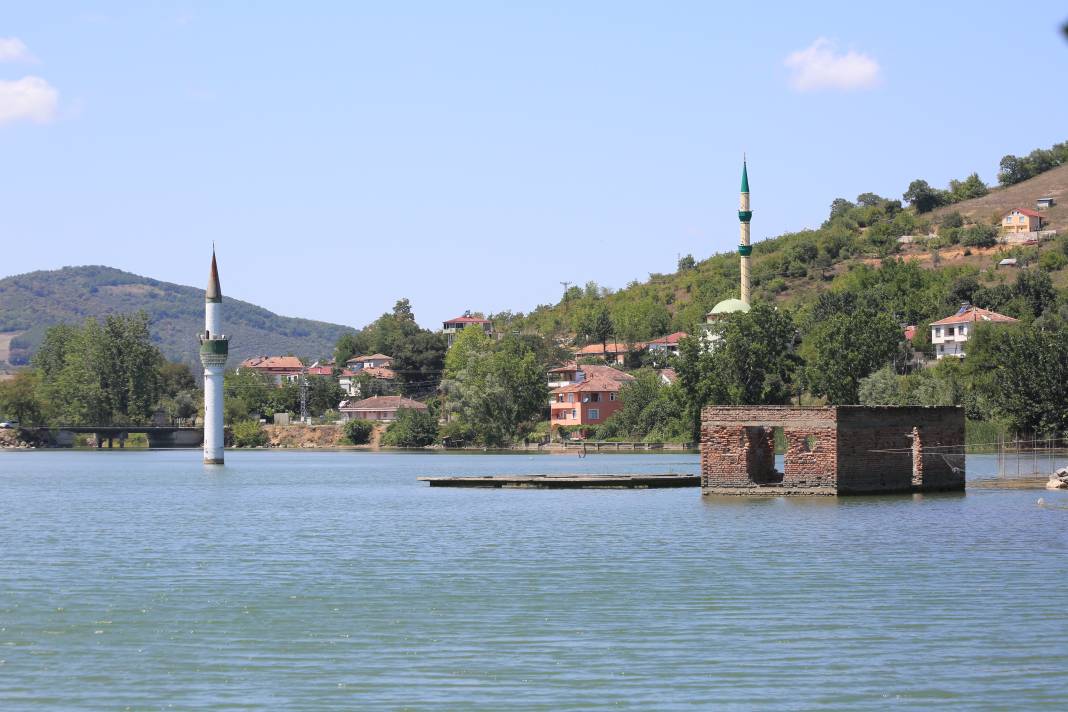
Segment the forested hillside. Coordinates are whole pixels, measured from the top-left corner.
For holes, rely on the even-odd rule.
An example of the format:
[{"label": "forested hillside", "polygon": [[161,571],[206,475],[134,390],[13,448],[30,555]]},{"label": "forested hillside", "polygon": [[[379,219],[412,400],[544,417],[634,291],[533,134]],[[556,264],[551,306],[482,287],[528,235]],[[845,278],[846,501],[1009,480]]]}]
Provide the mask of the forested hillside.
[{"label": "forested hillside", "polygon": [[[899,322],[917,324],[947,315],[959,307],[959,299],[975,292],[953,288],[959,278],[988,289],[978,295],[988,301],[984,306],[1013,310],[1003,297],[1019,273],[994,269],[1000,258],[1016,257],[1020,267],[1035,266],[1048,274],[1059,291],[1068,287],[1066,228],[1068,224],[1068,142],[1023,157],[1007,156],[1001,160],[1000,187],[987,187],[975,173],[940,190],[919,179],[910,183],[899,198],[863,193],[854,200],[839,197],[830,203],[827,218],[820,227],[785,234],[753,244],[752,277],[754,300],[799,307],[814,300],[821,291],[865,281],[867,271],[886,260],[903,259],[924,268],[909,291],[887,306]],[[686,255],[672,274],[650,274],[647,282],[634,281],[616,292],[591,282],[584,287],[571,287],[558,304],[540,306],[529,314],[490,314],[499,330],[527,330],[564,339],[574,336],[579,342],[595,341],[596,319],[606,309],[612,324],[613,338],[623,342],[642,341],[675,331],[690,331],[719,300],[738,295],[739,259],[733,251],[698,260]],[[1039,197],[1055,197],[1056,205],[1043,213],[1051,228],[1060,229],[1058,239],[1035,246],[996,245],[998,219],[1011,207],[1034,208]],[[898,241],[903,235],[915,238],[905,245]]]},{"label": "forested hillside", "polygon": [[[86,318],[143,311],[149,315],[152,337],[167,359],[197,363],[197,335],[203,327],[204,309],[204,290],[160,281],[102,266],[83,266],[11,276],[0,280],[0,333],[17,334],[11,339],[9,360],[12,365],[26,364],[48,327],[58,323],[81,324]],[[235,364],[246,357],[263,354],[292,354],[314,358],[332,353],[339,336],[350,329],[343,326],[305,319],[282,317],[255,305],[228,298],[226,302],[226,331],[231,337],[231,363]]]}]

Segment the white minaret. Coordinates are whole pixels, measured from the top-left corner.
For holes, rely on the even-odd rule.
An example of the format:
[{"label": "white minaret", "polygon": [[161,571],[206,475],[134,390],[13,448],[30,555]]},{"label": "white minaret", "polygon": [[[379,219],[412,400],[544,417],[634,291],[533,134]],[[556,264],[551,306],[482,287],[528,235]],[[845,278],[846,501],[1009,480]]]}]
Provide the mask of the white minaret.
[{"label": "white minaret", "polygon": [[738,214],[740,222],[740,242],[739,247],[741,280],[740,289],[740,300],[746,304],[750,304],[750,257],[752,250],[750,243],[750,222],[752,215],[750,204],[749,188],[746,161],[743,156],[743,170],[741,186],[740,201]]},{"label": "white minaret", "polygon": [[213,248],[210,277],[205,296],[205,331],[200,337],[200,356],[204,369],[204,464],[224,464],[223,381],[229,338],[221,334],[222,296],[215,255]]}]

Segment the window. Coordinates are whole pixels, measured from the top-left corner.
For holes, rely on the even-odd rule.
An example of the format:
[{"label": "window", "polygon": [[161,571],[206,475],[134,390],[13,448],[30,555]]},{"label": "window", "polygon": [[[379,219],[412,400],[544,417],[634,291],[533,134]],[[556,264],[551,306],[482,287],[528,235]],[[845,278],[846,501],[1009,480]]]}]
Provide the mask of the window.
[{"label": "window", "polygon": [[942,335],[942,328],[940,327],[935,327],[935,337],[941,337]]},{"label": "window", "polygon": [[571,412],[571,418],[574,419],[577,417],[577,414],[575,409],[572,409]]},{"label": "window", "polygon": [[617,396],[618,395],[614,392],[610,392],[609,395],[609,400],[611,401],[615,401]]},{"label": "window", "polygon": [[589,420],[599,420],[600,418],[599,409],[593,408],[588,410]]},{"label": "window", "polygon": [[967,327],[966,325],[962,325],[959,330],[959,334],[962,336],[966,336],[967,334]]},{"label": "window", "polygon": [[589,402],[593,402],[595,403],[600,401],[600,393],[595,392],[590,394],[589,398]]},{"label": "window", "polygon": [[574,403],[575,401],[575,394],[573,393],[568,393],[567,396],[567,402],[570,403]]},{"label": "window", "polygon": [[1018,222],[1021,223],[1025,222],[1025,217],[1022,215],[1021,214],[1018,218]]},{"label": "window", "polygon": [[946,337],[950,337],[954,336],[954,327],[947,327],[946,332]]}]

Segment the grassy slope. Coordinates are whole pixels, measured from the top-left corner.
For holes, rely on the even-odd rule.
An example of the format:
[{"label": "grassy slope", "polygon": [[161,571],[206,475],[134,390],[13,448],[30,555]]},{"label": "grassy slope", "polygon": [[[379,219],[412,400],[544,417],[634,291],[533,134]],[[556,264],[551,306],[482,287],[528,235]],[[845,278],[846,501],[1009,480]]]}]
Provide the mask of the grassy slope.
[{"label": "grassy slope", "polygon": [[[719,253],[698,263],[696,269],[667,275],[650,275],[650,281],[631,284],[607,297],[609,305],[644,299],[652,299],[667,306],[673,318],[672,329],[686,329],[703,320],[703,316],[718,300],[737,296],[739,274],[737,253]],[[944,213],[957,211],[974,221],[988,223],[993,215],[1001,216],[1013,207],[1034,207],[1037,197],[1053,196],[1057,205],[1043,213],[1050,222],[1048,228],[1068,233],[1068,165],[1064,165],[1013,186],[993,189],[987,196],[955,204],[921,217],[936,225]],[[859,254],[822,266],[813,266],[804,277],[781,275],[781,284],[778,289],[771,289],[769,284],[755,284],[753,298],[785,304],[795,304],[807,301],[830,286],[834,278],[859,264],[878,265],[882,260],[871,255]],[[933,263],[931,249],[919,246],[905,246],[894,257],[915,261],[924,268],[935,269],[970,267],[991,272],[1005,247],[968,249],[952,246],[938,250],[938,266]],[[810,232],[801,231],[759,242],[754,245],[754,275],[759,271],[759,262],[809,239]],[[567,305],[558,305],[548,309],[542,308],[537,324],[566,322]],[[1050,274],[1055,286],[1062,291],[1068,290],[1068,269]],[[1015,279],[1015,274],[997,272],[989,277],[995,281]],[[1039,249],[1058,249],[1051,242]]]},{"label": "grassy slope", "polygon": [[1008,187],[994,189],[988,195],[941,208],[931,213],[936,220],[945,214],[956,211],[973,221],[989,224],[992,219],[999,219],[1012,208],[1022,208],[1035,209],[1035,201],[1042,197],[1053,197],[1057,203],[1051,208],[1042,212],[1049,224],[1049,229],[1055,229],[1061,233],[1068,229],[1068,163],[1048,171],[1028,180]]},{"label": "grassy slope", "polygon": [[[197,363],[197,335],[203,327],[204,290],[155,280],[106,267],[85,266],[17,275],[0,280],[0,332],[21,332],[21,339],[36,347],[48,326],[61,322],[78,323],[90,317],[145,310],[151,318],[153,336],[167,358]],[[336,339],[350,327],[310,320],[283,317],[251,304],[233,299],[226,299],[226,332],[232,336],[231,364],[249,356],[265,354],[293,354],[310,357],[332,354]],[[25,350],[15,349],[12,358],[25,355]]]}]

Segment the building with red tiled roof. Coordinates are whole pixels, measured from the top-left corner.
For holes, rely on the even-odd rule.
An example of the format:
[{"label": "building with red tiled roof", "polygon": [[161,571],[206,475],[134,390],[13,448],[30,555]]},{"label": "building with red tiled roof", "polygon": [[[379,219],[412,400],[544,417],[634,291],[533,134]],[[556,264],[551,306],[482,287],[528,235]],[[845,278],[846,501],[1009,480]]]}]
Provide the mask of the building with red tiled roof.
[{"label": "building with red tiled roof", "polygon": [[1004,215],[1001,221],[1001,232],[1007,234],[1027,232],[1036,232],[1042,229],[1044,223],[1044,219],[1042,215],[1036,211],[1025,208],[1015,208]]},{"label": "building with red tiled roof", "polygon": [[[555,389],[551,392],[550,409],[550,427],[594,425],[600,425],[623,406],[619,396],[621,388],[627,381],[601,376],[594,376],[577,383]],[[575,437],[584,438],[587,433],[583,428],[572,432]]]},{"label": "building with red tiled roof", "polygon": [[648,342],[647,349],[651,352],[665,353],[678,356],[679,352],[679,342],[688,336],[688,333],[679,331],[668,335]]},{"label": "building with red tiled roof", "polygon": [[308,368],[306,372],[308,376],[333,376],[333,368],[328,366],[313,366]]},{"label": "building with red tiled roof", "polygon": [[392,365],[393,357],[379,353],[370,355],[358,356],[349,359],[345,365],[355,370],[367,367],[388,367]]},{"label": "building with red tiled roof", "polygon": [[951,316],[931,323],[931,341],[936,349],[936,358],[941,359],[948,356],[963,358],[965,354],[964,345],[974,332],[974,324],[979,323],[1017,323],[1017,319],[965,303],[957,313]]},{"label": "building with red tiled roof", "polygon": [[599,377],[614,379],[623,382],[627,382],[635,380],[633,376],[612,366],[592,364],[586,365],[579,365],[574,362],[569,362],[548,372],[548,384],[550,388],[558,388],[581,382],[589,378]]},{"label": "building with red tiled roof", "polygon": [[343,400],[339,405],[339,411],[345,420],[370,420],[388,422],[395,420],[399,411],[405,409],[424,411],[428,410],[427,405],[401,396],[393,395],[389,396],[378,396],[355,401]]},{"label": "building with red tiled roof", "polygon": [[303,362],[295,356],[260,356],[247,359],[241,363],[237,370],[248,369],[262,374],[269,378],[276,385],[280,385],[285,382],[295,382],[299,379],[305,368]]},{"label": "building with red tiled roof", "polygon": [[645,343],[640,342],[633,344],[627,344],[619,342],[608,342],[604,344],[598,343],[584,346],[574,352],[576,359],[587,358],[603,358],[607,362],[621,365],[625,363],[626,355],[632,351],[640,351],[647,347]]},{"label": "building with red tiled roof", "polygon": [[443,322],[443,333],[445,333],[447,340],[447,346],[451,347],[455,340],[459,332],[466,328],[473,327],[482,328],[485,333],[489,335],[493,335],[493,329],[491,321],[482,317],[472,315],[471,311],[467,311],[461,316]]}]

